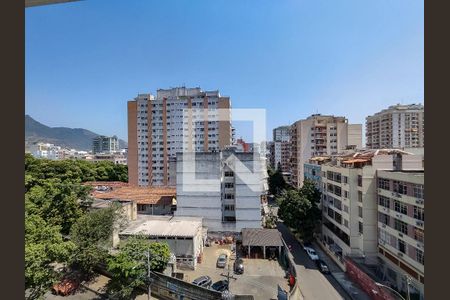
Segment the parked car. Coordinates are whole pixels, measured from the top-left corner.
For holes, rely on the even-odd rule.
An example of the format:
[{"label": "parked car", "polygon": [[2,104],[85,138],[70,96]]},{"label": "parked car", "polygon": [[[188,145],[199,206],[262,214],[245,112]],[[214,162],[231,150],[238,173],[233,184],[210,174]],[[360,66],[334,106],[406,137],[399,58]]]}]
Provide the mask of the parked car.
[{"label": "parked car", "polygon": [[311,259],[312,260],[318,260],[319,258],[314,249],[313,249],[309,247],[304,247],[304,249],[308,255]]},{"label": "parked car", "polygon": [[228,256],[226,254],[223,254],[219,255],[219,256],[217,260],[216,266],[219,268],[225,268],[227,261]]},{"label": "parked car", "polygon": [[210,277],[205,275],[198,278],[193,281],[192,284],[202,287],[209,288],[211,286],[212,282],[211,278]]},{"label": "parked car", "polygon": [[318,268],[322,273],[325,273],[329,274],[330,272],[328,267],[324,261],[320,259],[319,259],[315,261],[317,262],[316,263]]},{"label": "parked car", "polygon": [[215,290],[219,292],[224,292],[222,291],[228,290],[229,282],[226,280],[222,280],[215,282],[211,287],[211,289]]},{"label": "parked car", "polygon": [[243,274],[244,272],[244,267],[242,258],[237,258],[234,263],[234,272],[237,274]]}]

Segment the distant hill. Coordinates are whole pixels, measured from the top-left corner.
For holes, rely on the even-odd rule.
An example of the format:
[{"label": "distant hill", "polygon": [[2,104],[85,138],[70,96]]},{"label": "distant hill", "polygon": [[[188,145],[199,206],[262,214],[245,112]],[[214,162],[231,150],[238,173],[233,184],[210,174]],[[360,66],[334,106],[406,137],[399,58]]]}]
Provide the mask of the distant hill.
[{"label": "distant hill", "polygon": [[[92,139],[100,135],[86,129],[78,128],[56,127],[49,127],[35,120],[30,115],[25,115],[25,143],[29,145],[38,142],[43,142],[55,144],[55,145],[72,149],[83,150],[88,151],[92,149]],[[123,149],[127,147],[127,143],[124,141],[119,139],[119,148]]]}]

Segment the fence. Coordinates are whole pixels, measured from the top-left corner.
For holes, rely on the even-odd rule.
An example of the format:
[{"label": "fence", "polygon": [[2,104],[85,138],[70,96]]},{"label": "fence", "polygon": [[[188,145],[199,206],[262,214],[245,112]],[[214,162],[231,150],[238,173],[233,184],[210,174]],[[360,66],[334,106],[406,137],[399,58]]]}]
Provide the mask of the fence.
[{"label": "fence", "polygon": [[346,272],[351,279],[355,282],[374,300],[395,300],[390,293],[383,288],[379,287],[373,279],[363,271],[349,258],[345,258]]}]

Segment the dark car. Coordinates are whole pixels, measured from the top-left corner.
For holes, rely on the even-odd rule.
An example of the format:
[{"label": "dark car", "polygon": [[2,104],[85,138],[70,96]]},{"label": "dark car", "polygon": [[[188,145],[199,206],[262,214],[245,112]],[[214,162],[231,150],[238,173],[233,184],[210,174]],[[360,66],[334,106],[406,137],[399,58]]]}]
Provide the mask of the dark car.
[{"label": "dark car", "polygon": [[242,258],[237,258],[234,263],[234,272],[237,274],[243,274],[244,272],[244,267]]},{"label": "dark car", "polygon": [[328,273],[326,274],[330,273],[329,269],[325,262],[323,260],[319,259],[320,260],[316,260],[316,264],[319,270],[323,273]]},{"label": "dark car", "polygon": [[192,284],[202,287],[209,288],[211,286],[212,282],[211,278],[210,277],[205,275],[198,278],[193,281]]},{"label": "dark car", "polygon": [[228,290],[228,288],[229,284],[227,280],[222,280],[215,282],[211,287],[211,289],[215,290],[219,292],[224,292],[222,291]]}]

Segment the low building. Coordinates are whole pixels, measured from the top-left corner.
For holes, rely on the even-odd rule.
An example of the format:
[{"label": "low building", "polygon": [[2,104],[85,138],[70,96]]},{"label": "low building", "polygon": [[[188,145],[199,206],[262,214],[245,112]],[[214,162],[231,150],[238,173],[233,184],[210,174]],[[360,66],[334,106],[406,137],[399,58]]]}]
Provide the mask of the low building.
[{"label": "low building", "polygon": [[157,242],[165,242],[169,245],[171,253],[175,254],[178,266],[189,266],[195,268],[199,257],[203,254],[204,241],[206,240],[207,232],[203,227],[201,218],[178,217],[168,216],[152,216],[138,215],[137,220],[130,222],[127,227],[119,233],[121,240],[133,236],[146,236],[150,241]]},{"label": "low building", "polygon": [[114,163],[115,164],[127,165],[127,159],[125,155],[120,153],[100,153],[91,156],[90,161],[95,162],[110,161]]},{"label": "low building", "polygon": [[127,183],[119,182],[90,182],[85,184],[95,187],[91,195],[94,199],[113,200],[132,201],[136,203],[138,214],[159,215],[172,215],[176,208],[176,193],[175,188],[165,187],[143,187],[131,186]]},{"label": "low building", "polygon": [[277,229],[246,228],[242,228],[242,249],[245,254],[249,258],[266,258],[271,257],[268,255],[273,255],[278,258],[281,254],[284,247],[281,234]]}]

